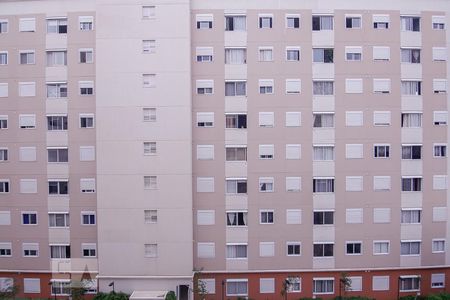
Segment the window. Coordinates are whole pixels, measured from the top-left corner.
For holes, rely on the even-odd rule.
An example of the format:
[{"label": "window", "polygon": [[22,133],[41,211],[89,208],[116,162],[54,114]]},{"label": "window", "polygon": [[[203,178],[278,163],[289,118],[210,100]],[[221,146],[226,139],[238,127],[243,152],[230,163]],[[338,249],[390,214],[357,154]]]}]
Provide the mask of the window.
[{"label": "window", "polygon": [[289,192],[299,192],[301,189],[301,177],[286,177],[286,191]]},{"label": "window", "polygon": [[401,244],[401,255],[418,255],[420,254],[420,250],[421,242],[419,241],[402,241]]},{"label": "window", "polygon": [[274,293],[275,291],[275,279],[273,278],[260,278],[260,288],[259,292],[263,294],[266,293]]},{"label": "window", "polygon": [[70,245],[50,245],[51,258],[57,258],[59,259],[64,258],[69,258],[71,257],[70,250]]},{"label": "window", "polygon": [[390,146],[388,145],[374,145],[374,158],[389,158],[390,156],[389,152],[390,150]]},{"label": "window", "polygon": [[156,41],[154,40],[143,40],[142,43],[142,52],[147,54],[151,53],[155,53],[156,51]]},{"label": "window", "polygon": [[143,87],[146,88],[154,88],[156,85],[156,75],[154,74],[143,74],[142,77],[143,83]]},{"label": "window", "polygon": [[7,225],[11,225],[11,212],[9,211],[0,211],[0,225],[4,226]]},{"label": "window", "polygon": [[260,224],[273,224],[274,222],[274,211],[260,211]]},{"label": "window", "polygon": [[287,242],[287,256],[300,256],[301,254],[301,243],[299,242]]},{"label": "window", "polygon": [[361,111],[346,111],[346,126],[363,126],[363,112]]},{"label": "window", "polygon": [[226,161],[246,161],[247,159],[247,149],[245,146],[235,147],[228,147],[227,145],[226,150]]},{"label": "window", "polygon": [[274,113],[272,112],[259,112],[259,127],[274,127]]},{"label": "window", "polygon": [[414,128],[422,127],[422,113],[402,113],[401,116],[401,127],[416,127]]},{"label": "window", "polygon": [[229,194],[246,194],[247,192],[247,179],[245,178],[238,178],[234,179],[228,178],[226,180],[226,193]]},{"label": "window", "polygon": [[436,144],[433,147],[433,156],[436,157],[446,157],[446,150],[447,146],[446,145],[442,145]]},{"label": "window", "polygon": [[144,108],[142,109],[143,117],[143,121],[146,122],[155,122],[156,120],[156,108]]},{"label": "window", "polygon": [[313,178],[313,193],[334,193],[334,178]]},{"label": "window", "polygon": [[274,157],[274,145],[259,145],[259,158],[262,159],[273,159]]},{"label": "window", "polygon": [[21,50],[20,52],[19,50],[20,64],[35,64],[35,51],[33,50]]},{"label": "window", "polygon": [[69,217],[69,213],[49,213],[49,227],[68,227],[70,226]]},{"label": "window", "polygon": [[70,295],[71,293],[71,284],[70,280],[60,281],[52,280],[51,283],[51,294],[54,295]]},{"label": "window", "polygon": [[262,192],[273,192],[274,190],[274,179],[270,177],[260,177],[259,180],[259,191]]},{"label": "window", "polygon": [[0,193],[9,193],[10,190],[9,189],[10,184],[9,180],[1,179],[0,180]]},{"label": "window", "polygon": [[363,176],[346,176],[346,191],[349,192],[354,192],[363,191]]},{"label": "window", "polygon": [[300,59],[300,47],[286,47],[286,60],[289,61],[299,61]]},{"label": "window", "polygon": [[227,279],[226,284],[226,295],[229,296],[247,296],[248,294],[248,283],[247,279]]},{"label": "window", "polygon": [[81,244],[82,252],[82,256],[85,257],[96,257],[96,244],[92,243],[83,243]]},{"label": "window", "polygon": [[227,244],[226,247],[226,258],[229,259],[246,259],[247,257],[247,244]]},{"label": "window", "polygon": [[238,129],[246,129],[247,127],[247,115],[245,114],[227,114],[225,115],[226,119],[226,128],[231,129],[235,128]]},{"label": "window", "polygon": [[346,28],[355,28],[360,29],[362,25],[361,18],[361,16],[346,16]]},{"label": "window", "polygon": [[259,28],[272,28],[273,16],[271,15],[259,15]]},{"label": "window", "polygon": [[214,125],[214,113],[212,112],[198,112],[197,115],[197,127],[213,127]]},{"label": "window", "polygon": [[26,257],[38,257],[39,255],[39,244],[37,243],[24,243],[22,244],[23,256]]},{"label": "window", "polygon": [[56,19],[47,19],[47,33],[51,33],[66,34],[67,32],[67,19],[65,18],[60,18]]},{"label": "window", "polygon": [[391,90],[390,83],[390,79],[373,79],[373,91],[374,93],[378,93],[385,94],[390,93],[390,88]]},{"label": "window", "polygon": [[334,146],[330,145],[331,146],[325,145],[322,145],[318,146],[313,146],[313,160],[316,161],[330,161],[334,160]]},{"label": "window", "polygon": [[402,209],[401,212],[401,223],[404,224],[420,224],[421,222],[421,210],[415,209]]},{"label": "window", "polygon": [[402,48],[401,51],[401,62],[404,63],[419,63],[422,61],[420,60],[421,54],[421,50],[419,49],[408,49]]},{"label": "window", "polygon": [[12,255],[12,244],[8,242],[0,242],[0,257],[11,257]]},{"label": "window", "polygon": [[313,81],[313,95],[333,95],[334,93],[334,82],[332,81]]},{"label": "window", "polygon": [[390,59],[390,47],[384,46],[373,46],[373,60],[376,61],[389,61]]},{"label": "window", "polygon": [[80,49],[79,52],[79,62],[82,63],[93,63],[94,56],[93,55],[93,49]]},{"label": "window", "polygon": [[433,114],[433,121],[434,125],[442,126],[443,125],[447,125],[448,119],[448,115],[446,111],[434,111]]},{"label": "window", "polygon": [[334,127],[334,114],[332,113],[313,113],[313,127],[316,128],[330,128]]},{"label": "window", "polygon": [[315,31],[329,30],[333,30],[333,16],[312,16],[312,30]]},{"label": "window", "polygon": [[314,48],[313,51],[313,62],[326,63],[333,63],[333,48]]},{"label": "window", "polygon": [[36,95],[36,83],[34,82],[19,82],[19,96],[22,97],[32,97]]},{"label": "window", "polygon": [[0,162],[3,162],[8,161],[8,149],[6,148],[0,148]]},{"label": "window", "polygon": [[346,158],[349,159],[356,159],[363,158],[363,145],[361,144],[346,144]]},{"label": "window", "polygon": [[214,82],[213,80],[196,80],[196,84],[197,94],[200,95],[209,94],[213,94]]},{"label": "window", "polygon": [[147,189],[157,189],[157,177],[155,176],[144,176],[144,188]]},{"label": "window", "polygon": [[6,115],[0,115],[0,130],[3,129],[8,129],[8,116]]},{"label": "window", "polygon": [[244,48],[225,48],[225,64],[230,64],[234,65],[241,64],[246,64],[246,49]]},{"label": "window", "polygon": [[400,283],[400,288],[399,286],[400,291],[419,291],[420,289],[420,276],[402,276],[401,275],[399,285]]},{"label": "window", "polygon": [[19,115],[19,127],[22,129],[32,129],[36,128],[36,117],[33,113],[33,115]]},{"label": "window", "polygon": [[441,274],[431,274],[431,287],[434,288],[441,288],[445,287],[445,274],[443,273],[439,273]]},{"label": "window", "polygon": [[287,209],[286,212],[286,224],[301,224],[301,210],[295,209]]},{"label": "window", "polygon": [[226,82],[225,83],[225,96],[246,96],[246,81],[228,81]]},{"label": "window", "polygon": [[391,118],[391,112],[389,111],[374,111],[373,114],[373,122],[374,126],[389,126],[391,122],[390,120]]},{"label": "window", "polygon": [[420,30],[420,17],[405,16],[401,16],[401,29],[402,31],[406,31],[419,32]]},{"label": "window", "polygon": [[275,254],[275,243],[273,242],[260,242],[259,245],[259,256],[262,257],[273,257]]},{"label": "window", "polygon": [[35,18],[20,18],[19,21],[19,31],[22,32],[35,32],[36,23]]},{"label": "window", "polygon": [[446,61],[447,59],[447,49],[443,47],[433,47],[432,50],[432,55],[433,61]]},{"label": "window", "polygon": [[346,46],[345,49],[346,60],[349,61],[361,61],[362,59],[362,47],[352,46]]},{"label": "window", "polygon": [[420,145],[403,145],[402,148],[402,159],[421,159],[421,152],[422,146]]},{"label": "window", "polygon": [[445,28],[445,16],[432,16],[432,28],[435,30],[444,30]]},{"label": "window", "polygon": [[50,131],[56,131],[67,130],[68,126],[68,120],[67,116],[47,116],[47,129]]},{"label": "window", "polygon": [[1,51],[3,52],[0,52],[0,65],[7,65],[8,63],[8,52],[4,51],[6,52]]},{"label": "window", "polygon": [[82,31],[89,31],[93,30],[93,16],[79,16],[79,29]]},{"label": "window", "polygon": [[94,128],[94,115],[92,114],[81,114],[79,115],[80,121],[80,128]]},{"label": "window", "polygon": [[155,18],[156,14],[156,7],[154,6],[142,6],[142,18],[145,19],[150,19]]},{"label": "window", "polygon": [[143,142],[143,151],[144,155],[147,155],[156,154],[156,142]]},{"label": "window", "polygon": [[361,208],[347,208],[345,212],[345,222],[348,224],[359,224],[363,223],[363,209]]},{"label": "window", "polygon": [[245,211],[239,211],[235,212],[228,212],[226,213],[227,221],[227,226],[247,226],[248,221],[247,220],[247,212]]},{"label": "window", "polygon": [[260,62],[267,61],[273,61],[273,47],[259,47],[259,60]]},{"label": "window", "polygon": [[2,19],[0,19],[0,34],[3,33],[7,33],[8,31],[8,20]]},{"label": "window", "polygon": [[95,178],[81,178],[80,181],[80,189],[81,193],[95,193]]},{"label": "window", "polygon": [[362,253],[362,243],[360,242],[346,242],[346,254],[349,255],[361,255]]},{"label": "window", "polygon": [[334,211],[314,211],[313,214],[313,224],[316,225],[327,225],[334,224]]},{"label": "window", "polygon": [[373,276],[372,279],[372,290],[377,291],[388,291],[389,289],[389,276]]},{"label": "window", "polygon": [[433,175],[433,190],[446,190],[447,188],[447,175]]},{"label": "window", "polygon": [[95,212],[91,212],[83,211],[81,213],[81,224],[84,225],[95,225],[96,223],[96,217]]},{"label": "window", "polygon": [[373,28],[376,29],[388,29],[389,27],[390,18],[389,15],[374,15],[372,16],[373,24]]},{"label": "window", "polygon": [[66,148],[47,148],[48,156],[48,162],[68,162],[68,149]]},{"label": "window", "polygon": [[215,223],[215,211],[213,210],[198,210],[197,213],[197,225],[214,225]]},{"label": "window", "polygon": [[158,248],[157,244],[144,244],[144,256],[150,258],[154,258],[158,256]]},{"label": "window", "polygon": [[300,159],[301,157],[301,145],[299,144],[286,144],[286,149],[285,151],[286,159]]},{"label": "window", "polygon": [[212,62],[213,60],[213,47],[196,47],[196,61],[199,62]]},{"label": "window", "polygon": [[313,248],[313,256],[316,257],[332,257],[334,254],[334,244],[332,243],[314,243]]},{"label": "window", "polygon": [[214,258],[215,256],[215,243],[213,242],[211,243],[197,243],[197,257],[200,258]]},{"label": "window", "polygon": [[196,23],[197,29],[210,29],[212,28],[213,20],[213,15],[211,14],[197,14],[196,17]]},{"label": "window", "polygon": [[301,112],[286,112],[285,117],[285,126],[288,127],[297,127],[301,126]]},{"label": "window", "polygon": [[262,94],[273,94],[274,84],[274,83],[273,79],[260,79],[259,82],[259,93]]},{"label": "window", "polygon": [[35,212],[22,212],[22,225],[37,225],[37,213]]},{"label": "window", "polygon": [[286,28],[290,28],[293,29],[299,28],[300,23],[300,16],[295,14],[286,14]]},{"label": "window", "polygon": [[433,92],[436,94],[446,94],[447,92],[447,80],[445,79],[433,79]]},{"label": "window", "polygon": [[389,241],[374,241],[373,244],[373,254],[376,255],[382,255],[389,254],[389,249],[390,245]]},{"label": "window", "polygon": [[47,66],[49,67],[66,66],[67,64],[67,51],[58,51],[54,50],[56,51],[47,51]]},{"label": "window", "polygon": [[316,294],[333,294],[334,292],[334,279],[332,278],[328,278],[324,279],[320,278],[314,278],[313,281],[313,293]]},{"label": "window", "polygon": [[402,191],[421,191],[422,189],[422,178],[420,177],[402,177]]},{"label": "window", "polygon": [[373,182],[374,190],[377,191],[387,191],[391,189],[390,176],[374,176],[373,178]]},{"label": "window", "polygon": [[432,242],[432,252],[435,253],[441,253],[445,252],[445,240],[443,239],[433,239]]},{"label": "window", "polygon": [[286,94],[299,94],[301,91],[301,80],[299,79],[286,79]]},{"label": "window", "polygon": [[230,16],[225,16],[225,31],[245,31],[246,29],[246,16],[244,15],[232,15]]},{"label": "window", "polygon": [[37,180],[35,179],[20,179],[19,188],[20,186],[20,193],[24,193],[22,194],[29,193],[37,193]]},{"label": "window", "polygon": [[214,192],[214,177],[197,177],[197,192],[201,192],[203,193],[210,192]]},{"label": "window", "polygon": [[8,83],[0,83],[0,97],[8,97]]},{"label": "window", "polygon": [[63,98],[67,97],[67,83],[47,83],[47,98]]},{"label": "window", "polygon": [[363,79],[345,79],[345,92],[349,94],[352,94],[363,93]]},{"label": "window", "polygon": [[213,160],[214,158],[214,145],[197,145],[197,159],[200,160]]},{"label": "window", "polygon": [[19,150],[19,160],[22,161],[36,161],[36,147],[20,147]]},{"label": "window", "polygon": [[49,180],[48,183],[48,189],[49,195],[67,195],[68,193],[68,180]]}]

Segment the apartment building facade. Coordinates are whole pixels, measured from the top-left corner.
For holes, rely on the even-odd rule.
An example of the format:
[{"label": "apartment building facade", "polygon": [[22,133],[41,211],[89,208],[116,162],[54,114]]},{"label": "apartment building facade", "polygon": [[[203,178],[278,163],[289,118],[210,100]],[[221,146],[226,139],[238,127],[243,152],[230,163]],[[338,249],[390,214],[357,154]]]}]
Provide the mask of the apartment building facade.
[{"label": "apartment building facade", "polygon": [[[140,1],[135,0],[25,1],[0,2],[0,287],[19,285],[21,297],[67,297],[74,282],[83,282],[92,294],[98,291],[159,291],[176,291],[179,299],[191,299],[198,294],[197,274],[207,299],[247,297],[255,299],[278,299],[284,289],[289,300],[305,297],[329,298],[340,294],[369,296],[378,299],[392,299],[400,295],[435,293],[448,290],[449,267],[448,180],[448,53],[450,4],[445,1],[379,1],[375,3],[330,0],[292,1],[228,1],[206,0]],[[343,272],[352,281],[347,290],[339,283]]]}]

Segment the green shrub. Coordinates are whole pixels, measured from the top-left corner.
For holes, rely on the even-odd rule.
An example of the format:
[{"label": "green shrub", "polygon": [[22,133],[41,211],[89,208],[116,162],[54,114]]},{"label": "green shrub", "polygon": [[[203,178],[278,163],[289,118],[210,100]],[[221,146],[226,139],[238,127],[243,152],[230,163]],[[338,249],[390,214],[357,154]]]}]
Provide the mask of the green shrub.
[{"label": "green shrub", "polygon": [[175,300],[177,299],[176,296],[175,292],[173,291],[169,291],[166,296],[165,299],[166,300]]}]

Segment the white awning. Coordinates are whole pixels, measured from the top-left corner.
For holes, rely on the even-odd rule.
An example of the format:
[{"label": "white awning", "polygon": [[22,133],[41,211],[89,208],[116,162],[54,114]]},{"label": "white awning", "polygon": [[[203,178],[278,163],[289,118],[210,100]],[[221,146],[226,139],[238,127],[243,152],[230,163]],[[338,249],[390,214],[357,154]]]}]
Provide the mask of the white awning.
[{"label": "white awning", "polygon": [[131,300],[135,299],[136,300],[164,300],[168,292],[169,291],[133,291],[133,292],[129,299]]}]

